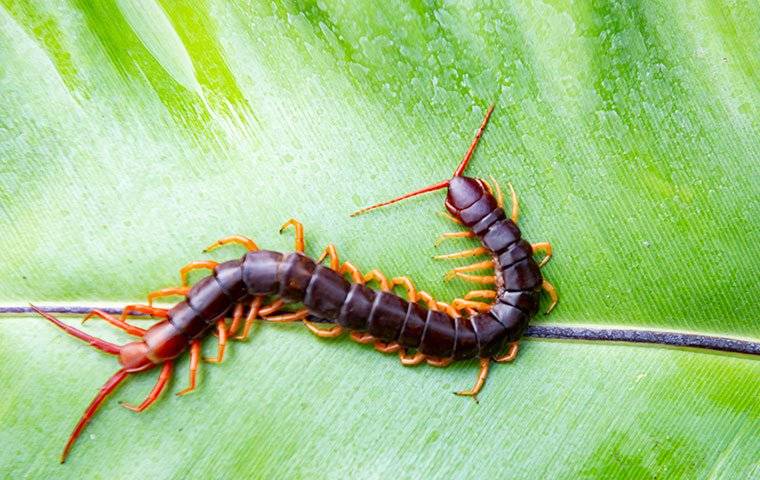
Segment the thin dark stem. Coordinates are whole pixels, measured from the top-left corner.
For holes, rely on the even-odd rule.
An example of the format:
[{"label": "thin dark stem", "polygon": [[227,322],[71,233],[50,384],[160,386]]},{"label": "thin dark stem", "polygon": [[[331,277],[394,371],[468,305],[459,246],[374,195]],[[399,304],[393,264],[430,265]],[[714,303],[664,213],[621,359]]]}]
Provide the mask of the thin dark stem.
[{"label": "thin dark stem", "polygon": [[[696,348],[754,355],[760,355],[760,341],[745,340],[700,334],[653,330],[579,327],[550,325],[528,326],[524,336],[535,338],[640,343]],[[86,314],[94,308],[98,308],[106,313],[121,314],[123,309],[114,307],[60,306],[42,306],[41,309],[49,313],[66,314]],[[0,306],[0,314],[16,314],[33,313],[32,307],[18,306]]]}]

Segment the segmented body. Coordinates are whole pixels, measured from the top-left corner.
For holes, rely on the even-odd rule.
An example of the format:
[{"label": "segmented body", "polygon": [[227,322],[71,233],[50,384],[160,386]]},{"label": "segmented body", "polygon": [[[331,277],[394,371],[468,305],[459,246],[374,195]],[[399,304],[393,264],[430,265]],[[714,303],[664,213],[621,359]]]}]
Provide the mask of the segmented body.
[{"label": "segmented body", "polygon": [[[95,309],[86,318],[98,316],[139,339],[121,346],[93,337],[36,308],[32,308],[68,333],[109,354],[117,355],[122,366],[103,386],[75,427],[60,459],[65,459],[72,445],[104,400],[128,375],[162,366],[158,381],[149,395],[139,406],[123,405],[135,411],[143,411],[157,399],[170,378],[174,359],[191,348],[190,386],[178,394],[193,392],[200,355],[200,341],[215,328],[219,335],[219,351],[213,362],[221,362],[227,335],[235,333],[246,303],[251,307],[241,338],[245,338],[252,322],[259,316],[274,321],[261,307],[265,297],[275,300],[267,307],[271,313],[287,303],[302,303],[305,308],[296,313],[281,315],[279,321],[306,320],[307,314],[335,324],[328,332],[305,323],[316,335],[337,336],[344,330],[365,334],[357,340],[375,342],[380,351],[400,351],[403,365],[414,365],[425,359],[432,365],[445,366],[449,361],[478,357],[482,368],[473,389],[455,393],[474,397],[483,386],[491,359],[500,362],[512,360],[517,353],[517,343],[532,316],[537,312],[541,290],[546,290],[552,299],[551,310],[557,299],[553,286],[542,279],[540,268],[551,256],[551,245],[545,242],[534,246],[547,254],[540,265],[533,260],[533,246],[524,240],[515,222],[518,215],[517,198],[512,190],[513,211],[509,219],[491,189],[483,180],[462,176],[492,111],[491,106],[464,158],[451,179],[357,212],[362,212],[422,193],[448,188],[445,205],[452,217],[470,231],[444,234],[444,237],[478,237],[483,247],[442,257],[453,258],[486,253],[492,256],[492,261],[454,269],[454,274],[489,267],[494,267],[494,277],[476,277],[473,281],[495,284],[495,291],[474,291],[475,297],[493,299],[490,304],[463,299],[459,309],[416,294],[410,280],[400,277],[389,284],[381,278],[381,290],[375,290],[361,282],[368,280],[351,265],[352,283],[343,276],[347,263],[340,266],[334,246],[325,250],[333,257],[329,268],[304,255],[303,229],[295,219],[285,224],[296,226],[296,253],[282,253],[259,249],[252,240],[238,236],[226,237],[209,248],[232,242],[244,245],[249,251],[241,258],[218,264],[210,261],[195,262],[182,270],[183,286],[187,271],[196,268],[212,268],[212,272],[190,288],[182,287],[166,289],[150,293],[148,299],[184,293],[185,299],[167,311],[150,305],[128,306],[120,319]],[[125,322],[129,312],[147,313],[163,320],[145,330]],[[397,279],[408,288],[408,300],[396,295],[391,288]],[[232,311],[233,323],[227,327],[225,319]],[[410,358],[405,355],[411,350],[416,351]],[[499,356],[508,344],[508,353]]]}]

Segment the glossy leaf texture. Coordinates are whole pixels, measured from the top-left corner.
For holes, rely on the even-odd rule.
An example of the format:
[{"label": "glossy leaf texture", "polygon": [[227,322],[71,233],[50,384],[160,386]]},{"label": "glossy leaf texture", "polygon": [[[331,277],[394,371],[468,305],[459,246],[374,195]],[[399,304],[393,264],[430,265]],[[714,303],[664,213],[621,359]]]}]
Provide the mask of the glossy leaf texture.
[{"label": "glossy leaf texture", "polygon": [[[359,268],[412,277],[418,286],[445,300],[462,295],[470,286],[441,279],[447,270],[464,262],[435,262],[430,256],[473,246],[463,239],[432,247],[438,234],[459,228],[440,216],[443,195],[436,193],[353,219],[349,212],[446,178],[454,170],[490,102],[497,108],[468,174],[513,183],[521,201],[521,229],[530,241],[552,241],[556,257],[543,270],[562,295],[558,309],[534,323],[676,330],[759,340],[760,216],[760,10],[751,2],[396,2],[321,0],[313,2],[0,1],[0,302],[6,305],[121,305],[142,300],[149,290],[176,285],[178,268],[190,260],[232,258],[242,252],[232,248],[204,256],[201,248],[229,233],[249,235],[265,248],[290,250],[293,237],[276,233],[282,222],[293,216],[305,223],[309,253],[317,256],[328,242]],[[515,364],[494,366],[479,404],[450,394],[474,382],[476,363],[467,362],[444,369],[400,367],[397,359],[345,340],[319,341],[298,325],[260,325],[247,344],[234,343],[223,366],[202,365],[200,391],[182,399],[166,393],[156,406],[138,416],[120,407],[116,400],[142,398],[155,380],[150,373],[133,378],[98,414],[63,467],[56,460],[71,428],[96,390],[116,368],[116,362],[67,337],[35,316],[0,316],[0,472],[11,477],[234,477],[569,478],[573,477],[690,478],[747,478],[760,475],[760,363],[753,357],[659,347],[586,342],[525,341]],[[85,328],[115,341],[127,340],[94,321]],[[184,388],[187,360],[180,363],[171,389]]]}]

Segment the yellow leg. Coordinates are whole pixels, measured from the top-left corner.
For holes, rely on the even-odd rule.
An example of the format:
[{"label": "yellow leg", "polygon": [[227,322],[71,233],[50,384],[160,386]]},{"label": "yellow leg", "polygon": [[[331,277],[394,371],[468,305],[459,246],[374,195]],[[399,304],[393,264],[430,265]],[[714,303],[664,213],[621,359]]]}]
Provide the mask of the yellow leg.
[{"label": "yellow leg", "polygon": [[149,292],[147,296],[147,302],[149,306],[152,306],[154,300],[158,298],[168,297],[173,296],[185,296],[190,289],[189,287],[172,287]]},{"label": "yellow leg", "polygon": [[433,256],[434,259],[452,259],[469,257],[473,256],[482,255],[490,253],[488,249],[482,246],[471,249],[459,252],[449,254],[439,255]]},{"label": "yellow leg", "polygon": [[558,302],[558,295],[555,288],[551,283],[544,279],[542,284],[542,288],[549,296],[551,300],[551,303],[544,314],[549,314],[554,308]]},{"label": "yellow leg", "polygon": [[422,300],[425,301],[429,310],[438,311],[438,304],[430,294],[424,291],[417,292],[417,297]]},{"label": "yellow leg", "polygon": [[493,299],[497,298],[497,292],[494,290],[474,290],[467,293],[464,297],[465,300],[471,300],[477,298]]},{"label": "yellow leg", "polygon": [[305,250],[304,229],[301,223],[295,219],[291,218],[280,227],[280,233],[282,233],[287,227],[292,226],[295,228],[295,245],[294,247],[296,252],[303,253]]},{"label": "yellow leg", "polygon": [[418,365],[424,361],[425,361],[426,357],[425,355],[418,351],[413,355],[409,356],[403,348],[399,352],[400,361],[402,365],[407,366],[413,366]]},{"label": "yellow leg", "polygon": [[365,282],[376,281],[378,282],[382,291],[390,291],[390,284],[385,276],[378,270],[374,269],[365,274],[363,278]]},{"label": "yellow leg", "polygon": [[[505,207],[504,206],[504,198],[503,193],[499,184],[497,180],[492,176],[490,176],[490,178],[493,183],[495,187],[495,193],[494,195],[497,201],[497,205],[501,208]],[[511,188],[511,183],[510,186]]]},{"label": "yellow leg", "polygon": [[336,247],[332,244],[328,244],[324,251],[317,261],[317,263],[321,263],[326,257],[330,256],[330,268],[336,272],[340,270],[340,265],[339,258]]},{"label": "yellow leg", "polygon": [[453,317],[459,317],[461,316],[459,312],[449,304],[444,302],[436,302],[439,310],[444,312]]},{"label": "yellow leg", "polygon": [[[223,318],[217,321],[218,344],[217,349],[217,353],[216,357],[206,357],[205,360],[210,363],[222,363],[224,356],[228,334],[228,329],[224,319]],[[242,304],[238,304],[235,309],[237,314],[238,307],[240,311],[240,316],[242,316]]]},{"label": "yellow leg", "polygon": [[377,341],[374,346],[375,350],[382,353],[395,353],[400,351],[401,347],[398,343],[394,342],[390,343],[381,342]]},{"label": "yellow leg", "polygon": [[510,181],[509,185],[512,205],[511,220],[515,223],[517,223],[519,216],[520,211],[518,199],[515,191]]},{"label": "yellow leg", "polygon": [[489,369],[490,359],[486,358],[480,358],[480,370],[475,384],[470,390],[462,391],[455,392],[456,395],[463,396],[472,396],[477,402],[477,395],[480,391],[484,385]]},{"label": "yellow leg", "polygon": [[314,323],[304,320],[303,322],[306,327],[315,335],[322,338],[334,338],[340,336],[343,332],[343,327],[336,325],[328,329],[324,329],[317,327]]},{"label": "yellow leg", "polygon": [[196,386],[197,371],[198,369],[201,351],[201,342],[198,340],[192,340],[190,348],[190,364],[189,383],[188,387],[176,394],[178,396],[183,396],[195,390]]},{"label": "yellow leg", "polygon": [[[250,310],[245,322],[242,333],[234,338],[237,340],[246,340],[254,323],[260,312],[263,301],[263,296],[256,296],[250,305]],[[233,336],[237,332],[238,324],[233,320],[232,324],[230,327],[230,332]]]},{"label": "yellow leg", "polygon": [[458,238],[474,238],[475,236],[474,232],[470,231],[462,231],[460,232],[450,232],[444,233],[439,236],[434,243],[434,247],[437,247],[447,239]]},{"label": "yellow leg", "polygon": [[195,261],[189,263],[180,269],[181,286],[188,286],[188,276],[191,271],[201,269],[206,269],[213,270],[218,264],[218,262],[212,261]]},{"label": "yellow leg", "polygon": [[551,259],[552,255],[552,245],[548,242],[541,242],[539,243],[531,244],[532,250],[535,252],[544,252],[545,254],[544,258],[540,262],[538,266],[542,267]]},{"label": "yellow leg", "polygon": [[207,247],[202,251],[205,253],[209,252],[224,245],[229,244],[239,244],[245,247],[249,251],[258,251],[259,248],[255,242],[251,239],[247,237],[239,235],[231,235],[218,240]]},{"label": "yellow leg", "polygon": [[456,272],[455,276],[464,280],[476,283],[483,284],[495,284],[495,276],[484,276],[470,275],[462,273]]},{"label": "yellow leg", "polygon": [[513,361],[516,357],[519,349],[519,342],[517,341],[511,343],[508,348],[505,354],[498,356],[493,357],[493,360],[499,363],[505,363]]},{"label": "yellow leg", "polygon": [[396,286],[401,285],[405,287],[407,291],[407,300],[410,302],[416,302],[418,298],[416,290],[412,282],[408,277],[403,276],[401,277],[396,277],[391,280],[391,289]]},{"label": "yellow leg", "polygon": [[484,261],[469,265],[468,266],[458,267],[448,271],[444,276],[444,281],[449,281],[455,277],[458,273],[463,272],[480,270],[494,268],[494,263],[492,259]]}]

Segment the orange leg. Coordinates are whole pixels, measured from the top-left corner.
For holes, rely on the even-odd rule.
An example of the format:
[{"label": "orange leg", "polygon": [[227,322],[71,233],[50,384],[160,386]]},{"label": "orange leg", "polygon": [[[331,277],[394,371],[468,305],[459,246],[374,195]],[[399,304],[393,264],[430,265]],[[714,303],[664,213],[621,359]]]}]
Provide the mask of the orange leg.
[{"label": "orange leg", "polygon": [[399,354],[400,360],[402,365],[407,366],[413,366],[418,365],[426,359],[425,355],[418,351],[413,355],[410,356],[406,354],[405,349],[400,349]]},{"label": "orange leg", "polygon": [[497,292],[494,290],[474,290],[467,293],[464,297],[465,300],[470,300],[476,298],[480,298],[493,299],[497,298]]},{"label": "orange leg", "polygon": [[321,263],[326,257],[330,256],[330,268],[336,272],[340,270],[340,263],[339,258],[336,247],[332,244],[328,244],[322,254],[317,261],[317,263]]},{"label": "orange leg", "polygon": [[555,288],[551,283],[544,279],[542,284],[542,288],[549,296],[551,300],[551,304],[547,309],[545,313],[548,314],[554,309],[558,302],[558,295]]},{"label": "orange leg", "polygon": [[218,240],[207,247],[202,252],[207,253],[215,249],[227,244],[239,244],[245,247],[249,251],[258,251],[259,248],[255,242],[251,239],[247,237],[239,235],[231,235]]},{"label": "orange leg", "polygon": [[263,318],[277,311],[285,305],[285,301],[281,299],[278,299],[271,304],[261,309],[259,313]]},{"label": "orange leg", "polygon": [[451,232],[443,233],[438,237],[434,243],[434,247],[437,247],[447,239],[458,238],[474,238],[476,233],[469,231]]},{"label": "orange leg", "polygon": [[182,396],[192,392],[196,389],[197,371],[200,363],[201,347],[201,342],[198,340],[192,340],[190,348],[190,359],[189,382],[189,386],[175,395]]},{"label": "orange leg", "polygon": [[513,361],[516,357],[519,349],[519,342],[515,341],[510,344],[508,348],[506,353],[500,356],[493,357],[493,360],[499,363],[505,363]]},{"label": "orange leg", "polygon": [[451,259],[462,258],[481,255],[489,254],[490,253],[488,249],[482,246],[471,249],[459,252],[448,254],[438,255],[432,257],[439,260],[444,259]]},{"label": "orange leg", "polygon": [[[206,357],[205,360],[210,363],[220,363],[223,361],[226,345],[228,334],[228,329],[224,318],[217,320],[218,348],[216,357]],[[242,316],[242,304],[237,304],[236,309],[240,308],[240,316]]]},{"label": "orange leg", "polygon": [[392,279],[390,284],[392,288],[398,285],[401,285],[405,287],[407,291],[407,300],[410,302],[416,302],[418,298],[417,293],[412,281],[407,277],[404,276],[400,277],[396,277]]},{"label": "orange leg", "polygon": [[531,245],[532,249],[533,249],[534,253],[540,251],[545,253],[544,257],[539,264],[539,268],[543,267],[552,257],[552,245],[548,242],[542,242],[536,243]]},{"label": "orange leg", "polygon": [[143,402],[137,406],[124,402],[119,403],[124,407],[138,413],[143,411],[156,401],[164,389],[172,373],[173,365],[172,361],[165,362],[155,385],[152,390]]},{"label": "orange leg", "polygon": [[237,303],[234,308],[232,319],[231,323],[227,331],[228,336],[233,337],[240,326],[240,325],[244,311],[244,305],[241,303]]},{"label": "orange leg", "polygon": [[339,272],[340,274],[344,275],[348,272],[350,274],[354,283],[364,284],[364,278],[362,274],[354,265],[349,262],[344,262],[341,266]]},{"label": "orange leg", "polygon": [[390,291],[390,285],[386,277],[379,271],[379,270],[375,269],[370,271],[364,275],[364,279],[365,283],[373,280],[378,282],[382,291]]},{"label": "orange leg", "polygon": [[206,260],[208,261],[195,261],[191,262],[184,266],[180,270],[181,286],[188,286],[188,276],[190,272],[195,270],[202,269],[206,269],[213,270],[218,264],[218,262],[212,261]]},{"label": "orange leg", "polygon": [[484,276],[470,275],[462,273],[456,272],[455,276],[464,280],[486,285],[487,284],[495,284],[496,280],[494,276]]},{"label": "orange leg", "polygon": [[334,338],[340,336],[343,332],[343,328],[339,324],[327,329],[323,329],[317,326],[313,323],[305,320],[303,322],[306,327],[314,334],[319,337],[324,338]]},{"label": "orange leg", "polygon": [[[497,205],[501,208],[505,207],[504,206],[504,198],[503,193],[499,184],[497,180],[492,176],[490,176],[491,181],[494,183],[495,189],[495,197],[497,201]],[[511,189],[511,182],[510,184],[510,188],[513,192],[513,189]]]},{"label": "orange leg", "polygon": [[164,318],[164,319],[168,317],[168,310],[154,307],[147,305],[128,305],[124,307],[124,308],[119,318],[120,322],[125,322],[126,318],[130,315],[136,313],[140,313],[147,314],[154,317],[159,318]]},{"label": "orange leg", "polygon": [[492,307],[492,305],[483,302],[479,302],[457,298],[451,302],[452,307],[457,310],[468,309],[472,309],[478,312],[485,313],[489,311]]},{"label": "orange leg", "polygon": [[120,320],[109,314],[98,309],[94,309],[82,319],[82,324],[94,316],[98,316],[104,320],[131,335],[137,337],[141,337],[145,334],[146,330],[129,324]]},{"label": "orange leg", "polygon": [[425,301],[429,310],[437,311],[439,310],[437,302],[434,299],[430,294],[424,291],[420,291],[416,293],[418,298]]},{"label": "orange leg", "polygon": [[475,384],[470,390],[462,391],[455,392],[456,395],[463,396],[472,396],[477,402],[477,395],[480,391],[484,385],[489,369],[490,359],[486,358],[480,358],[480,371]]},{"label": "orange leg", "polygon": [[397,342],[388,343],[377,341],[374,347],[378,352],[385,353],[395,353],[401,351],[401,347]]},{"label": "orange leg", "polygon": [[461,316],[457,310],[450,305],[444,302],[437,302],[437,305],[439,310],[444,312],[453,317],[459,317]]},{"label": "orange leg", "polygon": [[[251,303],[249,313],[246,319],[242,333],[234,338],[237,340],[243,340],[247,339],[254,322],[260,313],[260,311],[263,300],[263,296],[256,296]],[[233,320],[230,330],[233,335],[237,330],[237,326]]]},{"label": "orange leg", "polygon": [[301,253],[305,252],[305,248],[304,231],[303,226],[300,222],[295,219],[291,218],[281,226],[280,231],[281,234],[287,227],[292,226],[295,228],[295,251]]},{"label": "orange leg", "polygon": [[426,360],[427,364],[436,367],[442,368],[446,367],[452,363],[453,362],[453,358],[427,358]]},{"label": "orange leg", "polygon": [[366,332],[357,332],[355,331],[350,333],[350,338],[355,341],[362,344],[368,344],[373,343],[377,340],[373,336]]},{"label": "orange leg", "polygon": [[494,268],[494,260],[486,260],[481,262],[480,262],[466,266],[460,267],[455,268],[447,272],[444,276],[444,281],[449,281],[455,277],[458,273],[463,272],[480,270]]},{"label": "orange leg", "polygon": [[158,298],[173,296],[186,296],[190,288],[188,287],[172,287],[149,292],[147,298],[148,305],[151,306],[153,305],[153,301]]},{"label": "orange leg", "polygon": [[451,221],[459,225],[463,225],[463,223],[457,218],[452,215],[446,211],[442,212],[439,212],[439,214]]},{"label": "orange leg", "polygon": [[269,317],[265,317],[264,320],[275,323],[286,323],[290,322],[299,321],[304,319],[309,315],[308,309],[304,308],[295,312],[274,316]]}]

